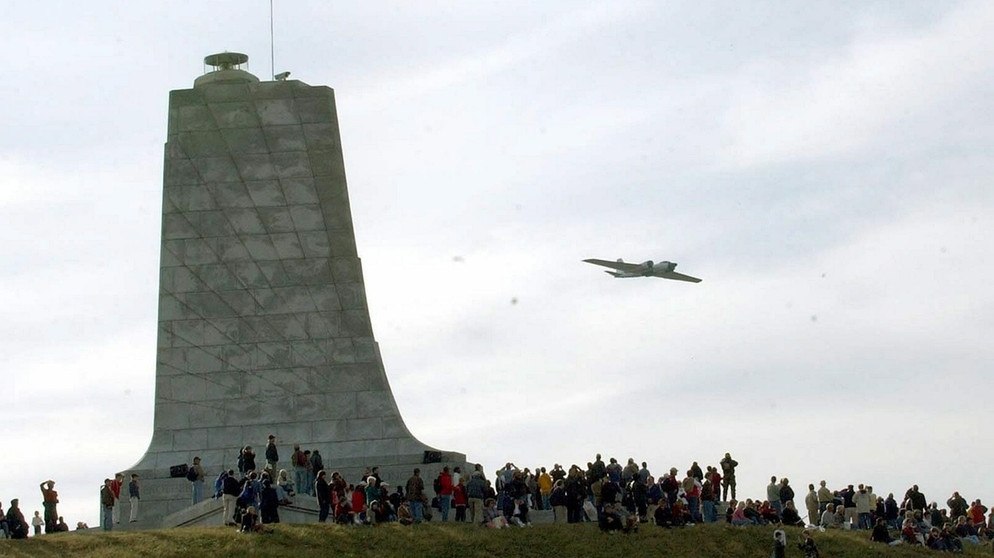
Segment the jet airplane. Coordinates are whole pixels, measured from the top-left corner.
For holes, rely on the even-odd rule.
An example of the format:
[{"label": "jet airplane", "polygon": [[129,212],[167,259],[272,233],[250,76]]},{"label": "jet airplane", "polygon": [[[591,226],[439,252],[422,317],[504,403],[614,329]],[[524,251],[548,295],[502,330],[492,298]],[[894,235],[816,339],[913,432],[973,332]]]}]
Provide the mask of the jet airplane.
[{"label": "jet airplane", "polygon": [[701,279],[675,272],[676,263],[665,261],[656,263],[650,260],[640,263],[627,263],[620,259],[616,261],[611,261],[596,259],[585,259],[584,262],[611,268],[617,271],[604,271],[616,278],[654,277],[698,283]]}]

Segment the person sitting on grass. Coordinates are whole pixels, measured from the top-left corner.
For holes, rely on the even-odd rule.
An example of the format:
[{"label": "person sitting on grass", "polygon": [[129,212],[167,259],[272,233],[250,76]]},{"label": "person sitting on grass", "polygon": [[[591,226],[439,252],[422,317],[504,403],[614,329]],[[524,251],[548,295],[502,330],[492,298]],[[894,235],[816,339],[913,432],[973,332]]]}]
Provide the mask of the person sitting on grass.
[{"label": "person sitting on grass", "polygon": [[344,497],[342,498],[338,498],[334,506],[333,514],[334,522],[340,525],[348,525],[362,522],[357,520],[349,498]]},{"label": "person sitting on grass", "polygon": [[904,520],[901,533],[901,540],[907,544],[918,545],[924,544],[924,539],[918,528],[917,524],[913,518],[909,518]]},{"label": "person sitting on grass", "polygon": [[600,528],[604,532],[623,532],[627,534],[637,529],[637,520],[634,516],[622,512],[622,506],[619,504],[611,504],[605,503],[598,523]]},{"label": "person sitting on grass", "polygon": [[765,523],[761,514],[757,507],[756,502],[750,499],[747,499],[744,511],[745,517],[751,521],[754,525],[764,525]]},{"label": "person sitting on grass", "polygon": [[483,513],[483,520],[482,525],[486,527],[498,529],[503,528],[508,526],[506,518],[497,508],[496,498],[488,498],[485,503],[485,507]]},{"label": "person sitting on grass", "polygon": [[759,503],[758,512],[761,519],[760,523],[765,525],[771,523],[776,524],[780,522],[780,515],[777,510],[768,500],[764,500],[760,505]]},{"label": "person sitting on grass", "polygon": [[686,500],[681,497],[677,498],[672,507],[672,513],[674,524],[679,526],[688,525],[693,525],[693,517],[688,507]]},{"label": "person sitting on grass", "polygon": [[9,535],[11,539],[24,539],[28,537],[29,530],[29,526],[25,520],[23,514],[19,508],[19,499],[12,499],[6,515],[6,521],[8,525]]},{"label": "person sitting on grass", "polygon": [[839,527],[837,520],[836,512],[834,503],[828,503],[821,517],[820,526],[826,529]]},{"label": "person sitting on grass", "polygon": [[414,524],[413,516],[411,512],[410,507],[406,501],[401,501],[397,507],[397,514],[398,522],[402,525],[408,526]]},{"label": "person sitting on grass", "polygon": [[961,539],[954,532],[952,524],[948,523],[941,528],[940,537],[944,541],[947,551],[955,553],[963,553],[963,544]]},{"label": "person sitting on grass", "polygon": [[654,523],[658,526],[665,528],[670,528],[675,526],[674,518],[672,510],[666,498],[662,498],[658,503],[653,515]]},{"label": "person sitting on grass", "polygon": [[737,504],[733,513],[732,514],[730,523],[735,526],[742,526],[753,525],[754,523],[745,513],[747,506],[746,502],[742,501]]},{"label": "person sitting on grass", "polygon": [[614,504],[604,504],[600,516],[598,523],[599,527],[602,532],[614,532],[623,530],[623,525],[621,517],[614,509]]},{"label": "person sitting on grass", "polygon": [[506,498],[503,513],[508,524],[513,524],[522,527],[526,526],[530,524],[528,513],[528,506],[521,498]]},{"label": "person sitting on grass", "polygon": [[962,539],[973,544],[979,545],[981,542],[976,529],[974,527],[968,520],[966,516],[961,516],[957,519],[957,523],[955,527],[955,534]]},{"label": "person sitting on grass", "polygon": [[780,519],[781,525],[790,526],[805,527],[805,522],[800,517],[794,505],[793,501],[788,500],[784,506]]},{"label": "person sitting on grass", "polygon": [[[811,531],[805,528],[802,532],[802,541],[798,543],[798,547],[803,553],[805,558],[819,558],[819,553],[816,545],[813,539]],[[787,504],[792,504],[792,502],[788,500]]]},{"label": "person sitting on grass", "polygon": [[901,543],[901,541],[893,538],[890,536],[885,519],[881,517],[877,519],[876,523],[872,531],[870,538],[871,542],[877,542],[892,545]]},{"label": "person sitting on grass", "polygon": [[248,507],[242,517],[239,531],[242,533],[250,533],[257,532],[262,533],[267,531],[260,521],[254,506],[248,506]]}]

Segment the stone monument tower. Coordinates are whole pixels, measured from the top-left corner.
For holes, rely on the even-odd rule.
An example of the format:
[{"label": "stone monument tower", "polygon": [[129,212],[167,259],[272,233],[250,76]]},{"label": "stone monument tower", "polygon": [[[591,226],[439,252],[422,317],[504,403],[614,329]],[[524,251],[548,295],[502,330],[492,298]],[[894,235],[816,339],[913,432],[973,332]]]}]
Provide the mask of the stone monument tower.
[{"label": "stone monument tower", "polygon": [[416,439],[405,426],[388,383],[370,321],[354,235],[333,89],[292,81],[261,81],[241,68],[248,56],[225,52],[204,59],[213,70],[196,79],[193,88],[170,92],[168,135],[165,151],[154,428],[149,448],[139,462],[125,473],[137,472],[142,479],[141,526],[158,527],[157,521],[192,504],[190,481],[170,476],[170,466],[189,463],[198,455],[208,475],[206,496],[209,500],[214,478],[223,469],[235,469],[240,447],[251,444],[257,454],[257,468],[264,467],[267,436],[276,435],[280,467],[292,471],[290,457],[294,444],[322,453],[326,470],[339,470],[353,483],[365,467],[380,466],[381,476],[396,486],[405,482],[414,467],[421,467],[427,479],[444,464],[465,464],[464,454],[437,451]]}]

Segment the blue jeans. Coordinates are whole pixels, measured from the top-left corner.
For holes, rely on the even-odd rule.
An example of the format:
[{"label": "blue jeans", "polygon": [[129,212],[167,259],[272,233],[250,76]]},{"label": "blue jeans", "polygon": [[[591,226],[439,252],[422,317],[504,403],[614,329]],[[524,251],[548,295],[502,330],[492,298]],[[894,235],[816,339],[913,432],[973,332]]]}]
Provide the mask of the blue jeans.
[{"label": "blue jeans", "polygon": [[202,501],[203,497],[204,481],[200,480],[192,482],[193,502],[194,505]]},{"label": "blue jeans", "polygon": [[542,508],[543,510],[547,510],[552,509],[549,502],[550,494],[542,494],[541,497],[542,504]]},{"label": "blue jeans", "polygon": [[441,521],[448,521],[449,511],[451,508],[452,495],[439,495],[439,504],[441,515]]},{"label": "blue jeans", "polygon": [[113,506],[104,506],[102,512],[103,510],[102,518],[103,516],[103,524],[102,526],[104,531],[111,531],[113,526]]},{"label": "blue jeans", "polygon": [[859,529],[872,529],[872,516],[870,512],[866,512],[858,514],[858,519]]},{"label": "blue jeans", "polygon": [[715,502],[712,500],[703,500],[703,517],[704,521],[709,523],[717,521],[717,516]]},{"label": "blue jeans", "polygon": [[311,490],[308,490],[307,481],[307,472],[305,468],[301,467],[294,467],[294,481],[296,494],[311,494]]},{"label": "blue jeans", "polygon": [[699,497],[695,496],[688,496],[687,499],[688,505],[688,509],[694,522],[701,522],[701,515],[699,507]]},{"label": "blue jeans", "polygon": [[778,517],[782,515],[783,507],[783,505],[781,501],[777,500],[776,501],[772,501],[770,502],[772,507],[776,512]]},{"label": "blue jeans", "polygon": [[424,505],[423,501],[419,500],[410,500],[409,505],[413,519],[415,523],[419,523],[423,522],[424,518]]}]

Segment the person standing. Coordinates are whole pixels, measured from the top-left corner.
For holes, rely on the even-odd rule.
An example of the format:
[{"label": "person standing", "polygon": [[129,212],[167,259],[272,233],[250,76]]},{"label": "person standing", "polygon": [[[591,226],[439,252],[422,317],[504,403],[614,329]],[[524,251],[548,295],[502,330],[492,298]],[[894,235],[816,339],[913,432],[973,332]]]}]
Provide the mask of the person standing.
[{"label": "person standing", "polygon": [[112,479],[106,478],[104,484],[100,491],[100,495],[102,527],[104,531],[111,531],[114,523],[114,511],[116,499],[115,499],[112,488]]},{"label": "person standing", "polygon": [[112,519],[114,524],[120,524],[120,507],[119,503],[121,490],[124,484],[124,475],[121,473],[117,473],[111,483],[111,492],[114,498],[114,504],[112,510]]},{"label": "person standing", "polygon": [[34,534],[34,536],[39,536],[42,532],[41,528],[44,523],[44,521],[40,514],[40,512],[36,510],[32,519],[32,523]]},{"label": "person standing", "polygon": [[808,514],[808,524],[817,526],[820,520],[819,503],[819,499],[814,487],[814,484],[809,484],[809,491],[805,497],[805,504]]},{"label": "person standing", "polygon": [[311,451],[306,449],[303,453],[305,462],[306,478],[306,485],[310,495],[315,495],[314,491],[315,489],[316,476],[319,471],[313,469],[313,465],[311,459]]},{"label": "person standing", "polygon": [[130,513],[129,522],[133,523],[138,521],[139,506],[140,498],[140,487],[138,474],[133,473],[128,486],[129,490]]},{"label": "person standing", "polygon": [[251,446],[245,446],[242,450],[238,462],[239,471],[244,478],[246,476],[251,472],[256,470],[255,458],[256,456]]},{"label": "person standing", "polygon": [[43,495],[43,502],[45,526],[45,533],[51,533],[56,532],[55,528],[57,524],[58,512],[57,514],[58,494],[54,489],[55,482],[50,479],[40,484],[40,488]]},{"label": "person standing", "polygon": [[205,473],[201,463],[201,459],[199,456],[195,456],[193,460],[193,464],[192,468],[194,472],[194,478],[192,485],[193,504],[195,505],[203,500],[203,493],[205,478]]},{"label": "person standing", "polygon": [[331,500],[330,495],[330,486],[326,479],[326,474],[323,470],[318,472],[314,490],[319,508],[319,516],[318,521],[322,523],[326,522],[330,511]]},{"label": "person standing", "polygon": [[271,470],[274,476],[278,470],[277,466],[279,459],[278,450],[276,444],[276,436],[271,434],[268,437],[268,442],[266,447],[265,456],[267,463],[267,468]]},{"label": "person standing", "polygon": [[310,494],[311,489],[307,484],[307,461],[303,451],[300,448],[299,444],[295,444],[293,452],[291,456],[291,463],[293,467],[294,475],[294,484],[296,491],[302,494]]},{"label": "person standing", "polygon": [[467,498],[469,505],[469,519],[471,523],[482,522],[484,496],[485,498],[486,482],[482,473],[478,471],[474,471],[470,476],[469,481],[465,484]]},{"label": "person standing", "polygon": [[310,453],[309,460],[309,469],[305,469],[312,478],[320,471],[324,469],[323,459],[319,452],[319,450],[315,449]]},{"label": "person standing", "polygon": [[537,482],[541,503],[541,509],[546,510],[552,509],[549,502],[553,483],[552,477],[547,473],[545,467],[540,467]]},{"label": "person standing", "polygon": [[819,514],[823,514],[829,504],[834,502],[834,496],[831,490],[827,488],[825,480],[821,480],[819,484],[820,485],[817,491],[818,503],[818,508]]},{"label": "person standing", "polygon": [[447,522],[451,506],[453,490],[452,477],[448,466],[445,466],[439,474],[439,504],[441,517],[441,521]]},{"label": "person standing", "polygon": [[720,462],[720,466],[722,470],[722,500],[728,501],[729,487],[731,490],[731,498],[736,500],[736,488],[735,469],[738,464],[726,451],[725,457]]},{"label": "person standing", "polygon": [[414,523],[421,523],[424,518],[424,502],[425,498],[424,491],[424,482],[420,475],[421,472],[419,468],[415,468],[412,475],[408,480],[405,487],[406,495],[413,518]]},{"label": "person standing", "polygon": [[770,484],[767,487],[767,499],[778,517],[782,514],[782,505],[780,491],[780,487],[776,476],[772,476]]},{"label": "person standing", "polygon": [[222,486],[223,524],[227,526],[234,526],[234,512],[236,505],[237,499],[241,491],[241,487],[239,482],[234,473],[234,469],[229,469],[223,479]]},{"label": "person standing", "polygon": [[967,501],[962,497],[958,491],[954,491],[951,496],[947,501],[947,505],[949,509],[949,517],[955,521],[961,516],[967,515],[966,514],[968,507]]}]

